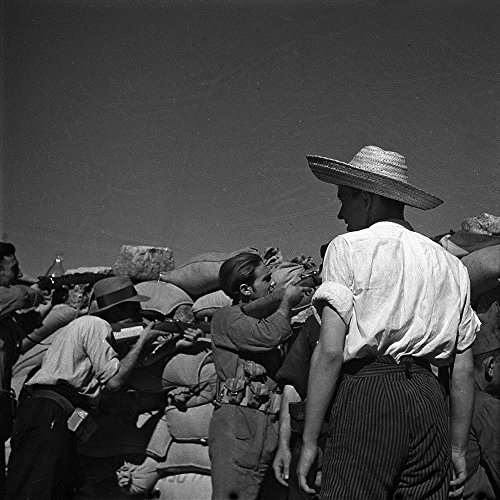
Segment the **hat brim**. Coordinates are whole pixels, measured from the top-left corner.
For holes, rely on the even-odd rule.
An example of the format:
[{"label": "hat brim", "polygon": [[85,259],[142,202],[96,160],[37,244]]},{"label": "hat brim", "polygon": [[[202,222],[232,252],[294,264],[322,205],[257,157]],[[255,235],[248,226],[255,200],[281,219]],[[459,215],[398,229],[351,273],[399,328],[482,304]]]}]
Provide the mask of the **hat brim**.
[{"label": "hat brim", "polygon": [[332,184],[341,185],[363,190],[402,202],[407,205],[424,210],[428,210],[436,207],[442,204],[442,200],[426,192],[407,183],[395,180],[383,175],[360,169],[348,163],[319,156],[307,155],[306,157],[313,174],[321,181]]},{"label": "hat brim", "polygon": [[110,305],[94,310],[93,309],[91,314],[95,314],[109,309],[116,306],[117,305],[126,302],[144,302],[149,300],[151,298],[143,295],[135,295],[135,296],[122,300]]}]

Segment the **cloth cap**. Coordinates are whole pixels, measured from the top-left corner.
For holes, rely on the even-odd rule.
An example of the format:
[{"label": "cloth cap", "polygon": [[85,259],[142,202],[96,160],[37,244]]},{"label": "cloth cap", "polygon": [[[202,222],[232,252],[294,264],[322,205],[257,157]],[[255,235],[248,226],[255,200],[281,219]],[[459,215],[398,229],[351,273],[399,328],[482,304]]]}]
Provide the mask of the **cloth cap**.
[{"label": "cloth cap", "polygon": [[114,306],[124,302],[142,302],[148,300],[149,297],[137,294],[132,282],[128,276],[117,276],[113,277],[105,278],[95,283],[94,288],[94,296],[97,308],[92,310],[92,314],[106,310]]},{"label": "cloth cap", "polygon": [[359,151],[349,163],[344,162],[319,156],[308,155],[307,160],[312,171],[317,178],[324,182],[356,188],[402,202],[407,205],[426,210],[434,208],[441,204],[442,200],[411,185],[408,181],[408,170],[405,158],[397,152],[387,151],[376,146],[366,146]]},{"label": "cloth cap", "polygon": [[480,314],[478,315],[482,323],[472,347],[472,351],[474,356],[494,351],[500,348],[500,307],[498,302],[494,302],[490,307],[486,313]]}]

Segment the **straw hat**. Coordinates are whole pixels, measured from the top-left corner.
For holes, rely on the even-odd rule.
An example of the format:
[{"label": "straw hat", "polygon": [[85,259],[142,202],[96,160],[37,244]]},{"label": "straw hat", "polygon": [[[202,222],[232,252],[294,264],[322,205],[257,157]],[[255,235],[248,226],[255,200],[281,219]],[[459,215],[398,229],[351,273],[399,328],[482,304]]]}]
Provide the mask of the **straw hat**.
[{"label": "straw hat", "polygon": [[132,282],[128,276],[117,276],[102,279],[94,284],[94,295],[97,309],[92,309],[91,313],[94,314],[108,309],[123,302],[142,302],[148,300],[149,297],[137,294]]},{"label": "straw hat", "polygon": [[405,158],[398,153],[384,150],[375,146],[366,146],[359,151],[349,163],[323,157],[308,155],[307,160],[312,171],[317,178],[324,182],[356,188],[402,202],[407,205],[426,210],[439,206],[443,201],[409,184],[408,179],[408,171]]}]

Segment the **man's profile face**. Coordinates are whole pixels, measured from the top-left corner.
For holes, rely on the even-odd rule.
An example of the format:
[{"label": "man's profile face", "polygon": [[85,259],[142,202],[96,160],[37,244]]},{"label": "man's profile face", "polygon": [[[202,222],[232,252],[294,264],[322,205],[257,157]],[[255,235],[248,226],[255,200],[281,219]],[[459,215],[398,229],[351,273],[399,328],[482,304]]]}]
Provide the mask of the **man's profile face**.
[{"label": "man's profile face", "polygon": [[267,267],[263,262],[255,269],[254,273],[255,279],[251,286],[251,300],[254,300],[258,298],[263,297],[269,294],[271,289],[271,273]]},{"label": "man's profile face", "polygon": [[341,202],[341,208],[337,217],[345,222],[347,227],[347,231],[355,231],[363,229],[367,227],[367,216],[364,201],[363,192],[343,185],[338,185],[338,198]]},{"label": "man's profile face", "polygon": [[0,286],[4,286],[6,287],[12,284],[19,278],[23,276],[23,275],[19,267],[19,264],[15,255],[5,256],[0,264]]}]

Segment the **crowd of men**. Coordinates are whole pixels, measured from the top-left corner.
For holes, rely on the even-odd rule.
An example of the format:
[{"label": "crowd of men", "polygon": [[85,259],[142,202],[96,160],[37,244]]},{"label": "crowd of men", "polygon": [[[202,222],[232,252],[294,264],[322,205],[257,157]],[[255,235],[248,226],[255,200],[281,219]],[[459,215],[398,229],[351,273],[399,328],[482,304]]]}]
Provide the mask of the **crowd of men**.
[{"label": "crowd of men", "polygon": [[[337,185],[341,208],[337,217],[345,222],[348,231],[322,247],[322,283],[315,289],[293,285],[272,292],[271,274],[259,255],[243,253],[229,259],[220,267],[220,287],[234,302],[213,314],[211,339],[217,382],[209,439],[213,499],[243,499],[271,497],[343,499],[500,498],[500,448],[499,441],[500,351],[499,306],[497,301],[479,318],[471,306],[469,275],[461,261],[429,238],[414,231],[404,214],[405,205],[429,211],[443,201],[409,184],[405,158],[397,153],[368,145],[347,162],[309,155],[311,172],[321,181]],[[50,299],[36,284],[29,287],[15,283],[22,276],[12,243],[0,243],[0,338],[1,426],[4,440],[11,438],[11,454],[2,493],[7,499],[70,499],[82,483],[76,448],[77,441],[93,431],[92,408],[102,391],[117,391],[124,386],[147,347],[160,333],[150,321],[130,351],[119,356],[108,341],[112,324],[135,324],[142,321],[140,302],[148,298],[138,294],[128,277],[108,277],[94,284],[95,307],[92,314],[78,317],[65,326],[47,351],[40,369],[29,378],[21,393],[15,419],[11,419],[11,375],[26,328],[16,320],[15,311],[39,306],[39,321],[50,307]],[[294,306],[311,294],[313,311],[292,343],[291,315]],[[195,342],[201,331],[187,329],[184,342]],[[273,293],[276,307],[258,306]],[[271,471],[282,488],[266,482]]]}]

